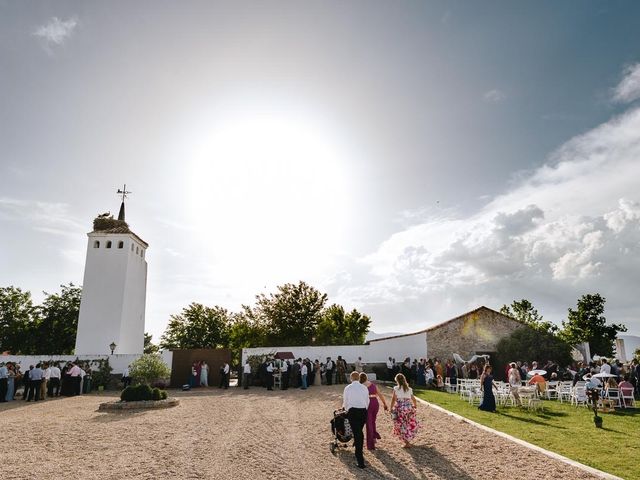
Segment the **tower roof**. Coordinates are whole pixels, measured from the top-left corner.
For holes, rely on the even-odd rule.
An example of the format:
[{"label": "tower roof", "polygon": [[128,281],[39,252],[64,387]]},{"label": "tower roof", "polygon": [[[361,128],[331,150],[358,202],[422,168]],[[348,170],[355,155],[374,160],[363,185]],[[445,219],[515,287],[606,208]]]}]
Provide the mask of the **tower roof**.
[{"label": "tower roof", "polygon": [[111,216],[97,216],[93,222],[93,229],[92,233],[117,234],[130,234],[137,238],[143,244],[148,247],[148,244],[132,231],[131,230],[126,222],[122,220],[115,219]]}]

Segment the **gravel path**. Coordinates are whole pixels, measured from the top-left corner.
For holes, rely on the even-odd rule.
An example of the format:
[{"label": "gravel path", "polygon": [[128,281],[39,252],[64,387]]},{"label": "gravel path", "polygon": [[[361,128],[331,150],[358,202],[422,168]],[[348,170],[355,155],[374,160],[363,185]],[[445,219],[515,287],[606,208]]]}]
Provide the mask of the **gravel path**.
[{"label": "gravel path", "polygon": [[264,388],[172,392],[182,403],[174,408],[128,413],[97,413],[98,404],[110,398],[92,395],[65,399],[56,399],[34,404],[18,401],[0,405],[0,436],[3,440],[0,468],[0,478],[45,480],[74,479],[244,479],[457,479],[461,480],[536,479],[587,479],[595,477],[419,404],[419,415],[423,428],[412,449],[401,449],[400,442],[391,436],[391,419],[381,411],[377,420],[382,437],[375,452],[365,452],[366,470],[356,469],[352,448],[339,452],[335,457],[329,453],[330,434],[329,425],[333,409],[339,406],[342,388],[338,386],[322,386],[309,389],[267,392]]}]

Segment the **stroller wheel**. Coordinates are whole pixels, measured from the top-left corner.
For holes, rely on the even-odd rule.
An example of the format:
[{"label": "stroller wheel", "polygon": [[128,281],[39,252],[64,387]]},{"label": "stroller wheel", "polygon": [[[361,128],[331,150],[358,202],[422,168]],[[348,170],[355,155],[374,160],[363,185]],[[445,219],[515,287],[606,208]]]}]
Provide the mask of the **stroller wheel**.
[{"label": "stroller wheel", "polygon": [[334,442],[331,442],[330,445],[330,449],[331,453],[335,455],[335,453],[337,446]]}]

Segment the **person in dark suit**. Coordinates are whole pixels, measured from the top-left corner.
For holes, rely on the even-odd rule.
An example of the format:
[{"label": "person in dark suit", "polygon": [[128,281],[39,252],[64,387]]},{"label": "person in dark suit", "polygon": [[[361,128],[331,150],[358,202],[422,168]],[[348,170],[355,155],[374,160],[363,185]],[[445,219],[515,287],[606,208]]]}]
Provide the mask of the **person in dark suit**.
[{"label": "person in dark suit", "polygon": [[335,366],[334,362],[331,359],[331,357],[327,357],[327,361],[325,366],[326,370],[326,384],[328,385],[332,385],[333,375],[333,373]]},{"label": "person in dark suit", "polygon": [[31,387],[30,378],[30,372],[35,367],[31,364],[29,370],[25,371],[22,381],[23,381],[23,386],[24,388],[23,393],[23,397],[22,395],[23,400],[27,400],[27,396]]}]

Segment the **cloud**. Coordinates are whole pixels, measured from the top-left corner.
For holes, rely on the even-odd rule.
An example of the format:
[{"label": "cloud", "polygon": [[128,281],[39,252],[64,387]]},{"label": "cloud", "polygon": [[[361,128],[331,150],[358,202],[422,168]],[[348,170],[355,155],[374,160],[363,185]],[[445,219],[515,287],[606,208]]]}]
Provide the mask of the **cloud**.
[{"label": "cloud", "polygon": [[640,98],[640,63],[636,63],[626,67],[623,73],[623,77],[619,84],[613,89],[613,100],[620,103],[629,103]]},{"label": "cloud", "polygon": [[41,40],[44,44],[46,50],[50,52],[52,47],[63,45],[72,35],[78,24],[78,20],[77,17],[72,17],[66,20],[61,20],[57,17],[52,17],[47,23],[38,27],[33,31],[33,35]]},{"label": "cloud", "polygon": [[29,201],[0,197],[0,221],[13,222],[25,224],[37,231],[57,235],[68,236],[76,238],[86,230],[86,225],[79,221],[70,213],[68,204],[36,201]]},{"label": "cloud", "polygon": [[498,89],[493,89],[484,93],[483,96],[484,101],[492,103],[497,103],[501,102],[506,99],[506,94],[502,91]]},{"label": "cloud", "polygon": [[567,142],[551,155],[543,166],[521,177],[508,189],[492,198],[479,210],[467,215],[452,211],[437,215],[426,209],[415,224],[407,226],[387,239],[371,254],[361,259],[335,290],[341,301],[353,303],[373,317],[375,329],[396,328],[415,329],[445,319],[482,304],[496,308],[515,299],[529,298],[548,319],[558,322],[566,317],[566,309],[574,304],[583,293],[599,292],[607,298],[607,317],[614,321],[625,323],[633,330],[640,330],[640,317],[635,294],[640,288],[640,195],[638,189],[640,169],[640,107],[636,107]]}]

